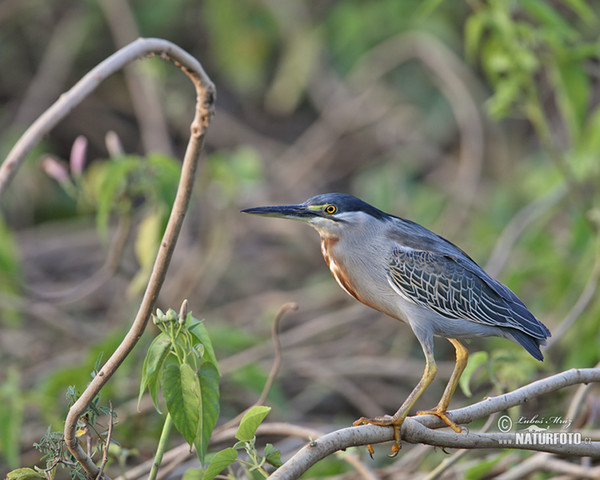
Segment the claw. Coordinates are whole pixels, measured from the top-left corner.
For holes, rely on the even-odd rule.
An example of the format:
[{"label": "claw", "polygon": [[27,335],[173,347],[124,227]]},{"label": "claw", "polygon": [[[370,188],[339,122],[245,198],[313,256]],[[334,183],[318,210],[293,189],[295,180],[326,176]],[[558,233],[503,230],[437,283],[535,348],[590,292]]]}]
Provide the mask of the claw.
[{"label": "claw", "polygon": [[[391,458],[395,457],[401,449],[400,438],[400,430],[405,418],[399,419],[389,415],[384,415],[386,416],[370,418],[362,417],[353,422],[353,426],[357,426],[365,424],[369,424],[383,427],[392,426],[394,431],[394,443],[392,447],[392,453],[388,455]],[[373,458],[374,450],[372,445],[368,443],[367,447],[371,458]]]},{"label": "claw", "polygon": [[438,409],[433,409],[435,410],[419,411],[418,410],[417,415],[435,415],[443,421],[456,433],[461,433],[463,429],[459,426],[447,416],[445,411],[442,411]]}]

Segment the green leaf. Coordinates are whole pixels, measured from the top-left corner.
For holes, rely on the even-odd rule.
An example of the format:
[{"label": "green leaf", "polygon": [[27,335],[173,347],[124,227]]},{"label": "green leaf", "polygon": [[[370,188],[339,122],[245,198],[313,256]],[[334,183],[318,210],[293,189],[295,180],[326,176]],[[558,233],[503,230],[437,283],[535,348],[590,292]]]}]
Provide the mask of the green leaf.
[{"label": "green leaf", "polygon": [[589,103],[589,96],[590,90],[589,82],[584,63],[578,59],[566,58],[556,64],[557,87],[556,89],[558,104],[564,119],[564,123],[571,135],[574,144],[579,142],[581,130],[584,126]]},{"label": "green leaf", "polygon": [[243,417],[236,433],[236,438],[241,441],[250,441],[253,439],[257,429],[271,409],[271,407],[263,406],[255,406],[248,411]]},{"label": "green leaf", "polygon": [[154,404],[157,411],[161,413],[158,403],[158,390],[160,374],[160,370],[170,350],[171,344],[169,337],[165,333],[161,333],[154,339],[149,348],[145,358],[142,370],[142,377],[140,385],[140,389],[138,399],[138,408],[145,389],[148,387]]},{"label": "green leaf", "polygon": [[201,396],[201,410],[199,430],[197,432],[195,444],[198,457],[203,464],[204,462],[204,457],[206,453],[212,432],[216,424],[220,412],[219,395],[219,372],[215,365],[209,362],[204,362],[201,367],[198,373],[198,379],[200,384]]},{"label": "green leaf", "polygon": [[264,455],[265,457],[265,461],[271,465],[277,468],[283,464],[281,460],[281,455],[280,451],[275,448],[271,443],[267,443],[265,447]]},{"label": "green leaf", "polygon": [[95,195],[97,196],[97,227],[100,235],[105,236],[107,231],[108,221],[111,211],[117,206],[124,206],[122,195],[126,189],[129,175],[140,167],[141,159],[136,156],[126,156],[118,159],[106,162],[101,172],[101,178],[96,187]]},{"label": "green leaf", "polygon": [[476,480],[485,477],[488,472],[504,457],[505,457],[507,452],[500,454],[493,458],[489,460],[480,461],[475,465],[471,468],[467,469],[464,475],[465,480]]},{"label": "green leaf", "polygon": [[214,478],[226,468],[237,460],[237,451],[232,448],[228,448],[221,451],[214,455],[214,456],[206,468],[204,476],[202,480],[211,480]]},{"label": "green leaf", "polygon": [[593,9],[589,6],[585,0],[562,0],[567,4],[575,11],[584,22],[591,24],[596,21],[597,17]]},{"label": "green leaf", "polygon": [[[3,218],[0,217],[0,291],[6,299],[13,297],[18,298],[21,284],[21,277],[20,264],[21,254],[18,252],[17,243],[10,229],[6,224]],[[20,310],[15,307],[16,303],[9,301],[2,301],[0,304],[0,324],[8,326],[18,326],[21,314]]]},{"label": "green leaf", "polygon": [[162,236],[162,228],[164,212],[161,208],[156,208],[151,212],[145,216],[138,228],[138,233],[135,242],[134,249],[136,257],[141,268],[145,270],[150,270],[154,262],[160,243]]},{"label": "green leaf", "polygon": [[134,252],[140,268],[130,283],[128,293],[133,296],[144,289],[147,284],[162,238],[163,230],[163,221],[165,217],[165,208],[157,205],[140,223],[134,245]]},{"label": "green leaf", "polygon": [[488,361],[488,353],[484,351],[479,351],[469,356],[467,365],[464,371],[459,380],[459,384],[463,392],[467,397],[471,397],[472,395],[470,388],[470,384],[471,378],[477,368],[482,364]]},{"label": "green leaf", "polygon": [[557,36],[561,36],[573,40],[577,38],[578,36],[577,30],[572,27],[551,5],[550,3],[544,0],[521,0],[523,9],[538,21],[541,28],[546,28],[552,31]]},{"label": "green leaf", "polygon": [[46,479],[46,476],[42,472],[38,472],[31,468],[21,468],[11,471],[6,474],[6,480],[19,480],[40,479]]},{"label": "green leaf", "polygon": [[0,451],[9,467],[13,468],[19,465],[19,439],[23,422],[24,400],[24,395],[21,391],[19,385],[19,376],[18,371],[13,366],[7,369],[5,381],[0,387],[0,415]]},{"label": "green leaf", "polygon": [[201,416],[201,397],[200,384],[196,375],[192,368],[187,364],[174,363],[167,363],[161,371],[161,382],[162,392],[165,399],[168,411],[172,418],[174,425],[184,438],[191,446],[196,441],[197,433],[199,429]]},{"label": "green leaf", "polygon": [[206,478],[204,472],[205,471],[201,468],[190,468],[182,475],[182,480],[203,480]]},{"label": "green leaf", "polygon": [[584,153],[596,156],[600,151],[600,135],[597,134],[600,130],[600,108],[596,108],[590,115],[584,126],[585,129],[581,137],[581,140],[579,146],[579,150]]},{"label": "green leaf", "polygon": [[484,29],[483,15],[474,14],[466,18],[464,35],[465,55],[469,62],[474,62],[478,51],[480,47]]},{"label": "green leaf", "polygon": [[186,327],[191,334],[196,338],[197,342],[202,344],[204,347],[204,351],[203,358],[214,365],[218,369],[218,363],[213,348],[211,339],[205,326],[204,322],[193,317],[190,312],[186,320]]},{"label": "green leaf", "polygon": [[155,187],[153,193],[157,196],[157,200],[162,204],[170,207],[173,204],[181,171],[181,165],[180,161],[166,155],[157,153],[150,153],[147,157],[146,161],[152,172]]}]

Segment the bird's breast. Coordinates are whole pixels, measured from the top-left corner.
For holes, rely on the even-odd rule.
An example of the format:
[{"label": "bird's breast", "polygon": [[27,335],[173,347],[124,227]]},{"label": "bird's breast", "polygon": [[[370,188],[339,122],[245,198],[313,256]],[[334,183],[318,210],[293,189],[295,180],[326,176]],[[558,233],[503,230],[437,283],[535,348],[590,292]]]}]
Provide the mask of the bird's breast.
[{"label": "bird's breast", "polygon": [[385,271],[385,263],[384,259],[377,263],[377,259],[385,257],[382,249],[376,248],[368,265],[358,259],[346,258],[339,250],[344,248],[338,237],[321,237],[321,248],[323,256],[333,276],[344,291],[362,303],[372,308],[399,320],[406,321],[406,315],[402,306],[404,302],[393,290],[389,285]]},{"label": "bird's breast", "polygon": [[362,303],[368,303],[363,300],[354,286],[341,260],[335,256],[334,251],[335,246],[339,240],[337,237],[323,237],[321,241],[321,250],[324,258],[333,276],[344,291]]}]

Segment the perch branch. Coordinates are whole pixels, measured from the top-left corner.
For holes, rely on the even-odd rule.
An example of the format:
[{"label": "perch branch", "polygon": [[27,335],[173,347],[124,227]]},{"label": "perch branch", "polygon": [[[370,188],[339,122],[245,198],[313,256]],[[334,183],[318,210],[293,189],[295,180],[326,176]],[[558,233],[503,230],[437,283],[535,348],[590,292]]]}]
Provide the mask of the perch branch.
[{"label": "perch branch", "polygon": [[[408,417],[402,427],[401,434],[403,441],[410,443],[423,443],[444,448],[480,449],[485,448],[514,448],[541,451],[564,455],[600,457],[600,442],[595,441],[567,444],[536,443],[517,446],[515,433],[454,433],[432,430],[446,425],[435,416]],[[547,394],[575,384],[600,382],[600,368],[573,369],[542,379],[503,395],[488,398],[475,404],[449,412],[449,417],[458,424],[463,424],[524,403],[535,397]],[[338,450],[342,450],[350,447],[384,442],[393,440],[393,429],[369,425],[347,428],[332,432],[317,439],[304,447],[270,476],[270,480],[291,480],[297,478],[315,463]]]},{"label": "perch branch", "polygon": [[69,411],[65,424],[65,442],[70,451],[87,473],[89,478],[95,478],[101,471],[80,445],[75,434],[78,421],[98,393],[134,347],[142,334],[163,282],[188,206],[206,130],[214,113],[215,87],[196,59],[174,44],[163,39],[141,38],[122,48],[95,67],[36,120],[17,142],[0,168],[0,196],[2,195],[25,158],[38,141],[59,122],[106,78],[134,60],[158,54],[174,63],[190,78],[195,87],[197,98],[194,118],[191,125],[191,133],[183,161],[181,175],[174,203],[146,290],[134,322],[122,342]]}]

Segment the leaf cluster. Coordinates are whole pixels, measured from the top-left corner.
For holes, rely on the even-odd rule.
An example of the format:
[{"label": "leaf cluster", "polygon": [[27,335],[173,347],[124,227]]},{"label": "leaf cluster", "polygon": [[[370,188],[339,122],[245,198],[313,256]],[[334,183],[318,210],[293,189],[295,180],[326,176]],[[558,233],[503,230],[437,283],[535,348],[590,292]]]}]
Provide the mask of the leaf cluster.
[{"label": "leaf cluster", "polygon": [[157,411],[161,412],[159,401],[159,390],[162,394],[168,413],[171,417],[174,425],[188,443],[195,446],[200,463],[203,463],[211,434],[219,414],[219,372],[215,355],[210,338],[203,322],[193,317],[191,313],[181,319],[173,309],[164,314],[159,310],[152,319],[161,331],[149,347],[142,369],[142,376],[138,401],[147,388]]}]

